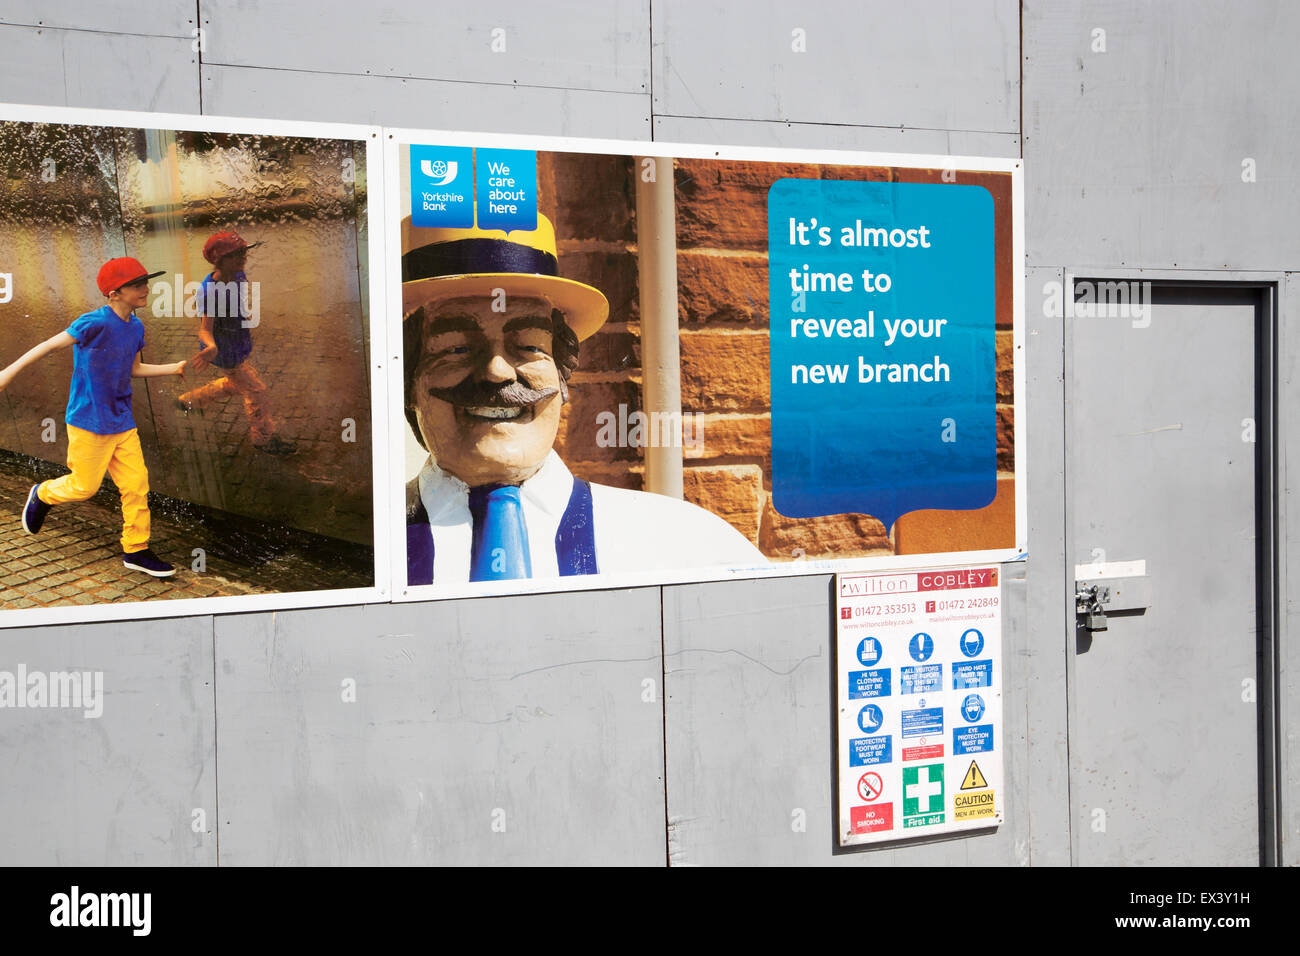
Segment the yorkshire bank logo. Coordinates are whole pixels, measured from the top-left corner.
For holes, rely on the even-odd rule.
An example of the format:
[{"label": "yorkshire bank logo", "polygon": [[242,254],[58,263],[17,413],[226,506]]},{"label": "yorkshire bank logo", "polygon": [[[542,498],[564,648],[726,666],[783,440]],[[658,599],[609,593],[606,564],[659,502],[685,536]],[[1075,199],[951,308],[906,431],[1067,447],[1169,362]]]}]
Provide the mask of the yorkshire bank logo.
[{"label": "yorkshire bank logo", "polygon": [[421,172],[431,181],[427,185],[438,186],[447,185],[456,179],[458,174],[459,164],[454,160],[447,162],[440,160],[423,159],[420,163]]},{"label": "yorkshire bank logo", "polygon": [[466,228],[474,226],[473,149],[465,147],[412,144],[410,148],[409,163],[412,226],[420,227]]}]

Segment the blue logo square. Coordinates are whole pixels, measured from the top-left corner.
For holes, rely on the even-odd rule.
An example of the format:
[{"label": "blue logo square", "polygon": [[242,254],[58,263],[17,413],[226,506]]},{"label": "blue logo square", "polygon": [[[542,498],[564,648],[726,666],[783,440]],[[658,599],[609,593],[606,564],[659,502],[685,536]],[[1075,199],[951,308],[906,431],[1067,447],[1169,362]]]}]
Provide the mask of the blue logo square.
[{"label": "blue logo square", "polygon": [[537,229],[537,164],[535,151],[479,148],[477,152],[476,182],[477,192],[477,220],[480,229],[533,230]]},{"label": "blue logo square", "polygon": [[472,147],[410,145],[410,174],[412,225],[419,227],[444,227],[467,228],[474,226],[473,153]]}]

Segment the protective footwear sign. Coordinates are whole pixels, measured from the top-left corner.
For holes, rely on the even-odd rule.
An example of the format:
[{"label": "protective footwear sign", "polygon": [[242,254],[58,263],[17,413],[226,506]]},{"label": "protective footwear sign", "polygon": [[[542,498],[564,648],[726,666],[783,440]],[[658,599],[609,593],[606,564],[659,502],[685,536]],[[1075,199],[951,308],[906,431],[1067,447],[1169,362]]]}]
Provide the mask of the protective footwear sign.
[{"label": "protective footwear sign", "polygon": [[843,846],[908,840],[999,825],[1004,820],[996,793],[1003,788],[1002,729],[1000,566],[984,566],[873,574],[842,574],[837,577],[838,604],[836,654],[837,793],[839,843]]}]

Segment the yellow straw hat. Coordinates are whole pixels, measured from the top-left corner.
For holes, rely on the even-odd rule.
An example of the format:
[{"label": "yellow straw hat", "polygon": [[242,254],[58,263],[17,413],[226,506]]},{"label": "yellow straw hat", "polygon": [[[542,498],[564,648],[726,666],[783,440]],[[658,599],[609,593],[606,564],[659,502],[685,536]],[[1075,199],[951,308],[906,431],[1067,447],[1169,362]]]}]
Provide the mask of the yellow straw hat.
[{"label": "yellow straw hat", "polygon": [[603,293],[591,286],[559,276],[554,228],[548,218],[539,214],[536,230],[487,230],[476,228],[414,227],[409,216],[402,220],[403,317],[431,301],[467,296],[491,296],[501,288],[508,294],[544,297],[565,315],[566,322],[581,342],[596,332],[609,316],[609,304]]}]

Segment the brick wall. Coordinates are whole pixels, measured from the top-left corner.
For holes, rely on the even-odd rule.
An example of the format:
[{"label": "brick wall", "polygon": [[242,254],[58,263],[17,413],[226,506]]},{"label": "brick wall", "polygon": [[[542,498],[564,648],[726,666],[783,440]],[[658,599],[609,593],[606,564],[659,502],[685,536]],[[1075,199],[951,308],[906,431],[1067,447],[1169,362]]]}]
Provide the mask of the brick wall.
[{"label": "brick wall", "polygon": [[[787,519],[772,508],[766,205],[769,185],[780,177],[940,182],[943,171],[682,159],[675,161],[682,406],[703,441],[684,450],[685,498],[721,515],[775,561],[970,548],[1014,545],[1013,473],[1011,243],[1010,176],[996,173],[957,173],[957,182],[984,185],[994,196],[998,277],[996,325],[999,499],[979,512],[916,512],[900,519],[892,541],[880,521],[865,515],[840,515],[809,519]],[[603,483],[641,489],[644,472],[640,448],[600,445],[597,415],[641,408],[641,381],[633,160],[627,157],[538,153],[540,210],[556,224],[561,275],[599,287],[611,301],[610,321],[583,346],[556,447],[575,474]]]}]

